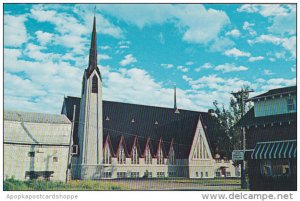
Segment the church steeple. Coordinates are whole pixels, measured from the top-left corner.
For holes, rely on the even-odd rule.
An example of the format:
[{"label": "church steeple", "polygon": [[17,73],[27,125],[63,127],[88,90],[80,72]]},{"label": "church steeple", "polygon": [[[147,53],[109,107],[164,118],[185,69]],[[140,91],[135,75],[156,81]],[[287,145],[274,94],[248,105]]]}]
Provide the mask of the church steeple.
[{"label": "church steeple", "polygon": [[91,40],[90,52],[89,57],[89,64],[88,68],[90,72],[94,70],[95,69],[97,69],[97,44],[96,27],[96,18],[94,15],[93,28]]},{"label": "church steeple", "polygon": [[174,85],[174,113],[179,114],[180,113],[177,107],[177,103],[176,98],[177,100],[176,93],[176,85]]}]

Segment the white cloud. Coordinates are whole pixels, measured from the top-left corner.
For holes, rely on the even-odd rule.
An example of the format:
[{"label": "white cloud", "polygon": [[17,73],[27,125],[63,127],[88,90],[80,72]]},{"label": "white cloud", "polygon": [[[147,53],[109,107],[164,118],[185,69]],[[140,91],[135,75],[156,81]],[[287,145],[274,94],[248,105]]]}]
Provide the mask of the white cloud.
[{"label": "white cloud", "polygon": [[104,54],[100,54],[99,57],[100,60],[108,60],[112,58],[108,55]]},{"label": "white cloud", "polygon": [[226,64],[222,64],[215,67],[214,69],[218,71],[222,71],[224,73],[233,72],[244,71],[248,70],[248,68],[244,66],[235,66],[235,64],[224,63]]},{"label": "white cloud", "polygon": [[184,64],[189,66],[194,64],[194,62],[193,61],[189,61]]},{"label": "white cloud", "polygon": [[296,55],[296,36],[293,36],[289,38],[283,38],[272,35],[259,35],[261,36],[257,37],[253,40],[249,40],[248,42],[249,44],[260,43],[272,43],[276,45],[280,45],[281,46],[290,52],[293,58],[294,57],[295,59]]},{"label": "white cloud", "polygon": [[173,68],[175,66],[172,64],[161,64],[162,67],[167,68]]},{"label": "white cloud", "polygon": [[212,43],[209,48],[210,51],[215,52],[222,52],[229,48],[233,47],[235,44],[234,42],[227,37],[226,38],[224,37],[219,37],[221,38],[216,38]]},{"label": "white cloud", "polygon": [[278,4],[244,4],[236,10],[239,12],[258,13],[265,17],[272,16],[285,16],[290,11],[285,6]]},{"label": "white cloud", "polygon": [[255,36],[257,34],[255,30],[252,28],[255,24],[254,23],[250,23],[246,21],[245,21],[243,25],[243,29],[247,31],[248,31],[248,32],[251,36]]},{"label": "white cloud", "polygon": [[130,47],[126,45],[122,45],[118,47],[121,49],[128,49]]},{"label": "white cloud", "polygon": [[134,55],[131,54],[129,54],[125,56],[124,59],[119,62],[120,65],[123,66],[124,66],[137,62],[136,58],[132,56]]},{"label": "white cloud", "polygon": [[253,62],[261,60],[265,59],[264,58],[263,56],[258,56],[256,57],[250,57],[248,60],[248,61]]},{"label": "white cloud", "polygon": [[53,34],[46,32],[40,31],[36,31],[35,34],[37,38],[37,40],[41,45],[45,45],[50,42],[53,41]]},{"label": "white cloud", "polygon": [[236,48],[235,48],[225,51],[225,55],[227,56],[240,57],[249,57],[252,55],[248,52],[244,52]]},{"label": "white cloud", "polygon": [[26,15],[13,16],[13,15],[6,14],[5,16],[4,14],[4,46],[16,47],[20,47],[22,44],[26,43],[28,39],[27,32],[25,25],[25,23],[27,20],[27,19]]},{"label": "white cloud", "polygon": [[202,71],[200,70],[204,68],[204,69],[208,69],[213,68],[213,65],[211,63],[207,62],[208,63],[205,63],[197,68],[195,68],[196,73],[197,72],[198,72]]},{"label": "white cloud", "polygon": [[296,85],[296,78],[289,79],[279,78],[273,78],[268,80],[263,83],[262,82],[261,88],[263,91],[267,91],[271,89],[284,87],[288,86],[292,86]]},{"label": "white cloud", "polygon": [[296,68],[294,67],[292,67],[291,70],[292,72],[296,72]]},{"label": "white cloud", "polygon": [[188,72],[189,69],[187,67],[181,66],[177,66],[177,69],[183,72]]},{"label": "white cloud", "polygon": [[274,73],[270,70],[266,69],[263,71],[265,75],[273,75]]},{"label": "white cloud", "polygon": [[101,51],[102,50],[106,50],[110,49],[110,46],[106,45],[104,46],[100,46]]},{"label": "white cloud", "polygon": [[225,34],[226,36],[239,37],[241,34],[239,30],[238,29],[234,29],[230,31]]},{"label": "white cloud", "polygon": [[190,5],[177,4],[177,5],[166,4],[158,5],[148,5],[146,6],[134,4],[128,5],[102,5],[99,7],[102,11],[114,16],[121,20],[125,21],[130,24],[133,24],[141,28],[155,24],[162,24],[166,22],[170,22],[175,24],[179,28],[184,31],[182,39],[188,42],[204,44],[218,37],[219,34],[223,27],[230,23],[229,18],[224,11],[217,10],[213,9],[207,9],[202,5],[198,4]]}]

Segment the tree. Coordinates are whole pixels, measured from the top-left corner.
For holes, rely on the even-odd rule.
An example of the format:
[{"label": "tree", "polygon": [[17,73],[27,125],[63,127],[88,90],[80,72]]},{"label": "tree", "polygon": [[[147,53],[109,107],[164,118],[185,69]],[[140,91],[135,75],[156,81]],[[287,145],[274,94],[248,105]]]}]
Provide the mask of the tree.
[{"label": "tree", "polygon": [[[241,119],[242,115],[242,102],[231,96],[228,109],[226,109],[224,105],[220,106],[216,99],[213,103],[215,107],[215,111],[218,125],[220,127],[219,134],[217,134],[215,142],[215,147],[217,151],[225,156],[229,157],[234,149],[241,149],[241,130],[234,125]],[[242,97],[245,102],[245,113],[252,107],[251,103],[244,100],[249,98],[247,97]],[[244,86],[239,92],[245,91],[249,90],[249,86]]]}]

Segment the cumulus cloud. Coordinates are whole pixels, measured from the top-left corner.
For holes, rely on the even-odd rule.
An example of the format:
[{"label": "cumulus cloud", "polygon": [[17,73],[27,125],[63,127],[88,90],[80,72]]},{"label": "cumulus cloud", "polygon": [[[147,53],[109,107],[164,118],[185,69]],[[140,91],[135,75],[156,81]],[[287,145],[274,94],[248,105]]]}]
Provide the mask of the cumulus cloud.
[{"label": "cumulus cloud", "polygon": [[186,67],[182,66],[177,66],[177,69],[183,72],[188,72],[190,70]]},{"label": "cumulus cloud", "polygon": [[236,48],[231,49],[224,52],[226,53],[223,53],[227,56],[240,57],[249,57],[252,55],[248,52],[244,52]]},{"label": "cumulus cloud", "polygon": [[27,41],[28,39],[27,31],[25,25],[26,20],[27,22],[27,17],[26,15],[22,15],[14,16],[9,14],[5,14],[4,17],[4,46],[17,47],[19,47]]},{"label": "cumulus cloud", "polygon": [[253,62],[262,60],[265,58],[262,56],[259,56],[255,57],[250,57],[248,60],[248,61]]},{"label": "cumulus cloud", "polygon": [[248,68],[244,66],[237,66],[234,64],[227,63],[219,65],[214,68],[217,71],[222,71],[224,73],[233,72],[244,71],[248,70]]},{"label": "cumulus cloud", "polygon": [[41,45],[45,45],[50,42],[53,41],[53,34],[46,32],[44,32],[40,30],[38,31],[36,31],[35,34],[37,38],[37,40]]},{"label": "cumulus cloud", "polygon": [[158,5],[150,5],[144,6],[136,4],[131,4],[129,5],[102,5],[98,8],[106,13],[111,15],[130,24],[133,24],[140,28],[141,28],[155,24],[162,24],[166,22],[170,22],[175,24],[184,31],[182,38],[185,41],[195,43],[205,44],[210,41],[218,37],[219,34],[223,27],[230,23],[230,19],[224,11],[213,9],[207,9],[202,5],[172,5],[168,4]]},{"label": "cumulus cloud", "polygon": [[246,21],[245,21],[243,25],[243,30],[248,31],[248,32],[251,36],[255,36],[257,34],[255,30],[252,28],[255,24],[254,23],[250,23]]},{"label": "cumulus cloud", "polygon": [[239,37],[241,34],[239,30],[238,29],[234,29],[228,32],[226,32],[225,36],[226,34],[226,36]]},{"label": "cumulus cloud", "polygon": [[167,68],[173,68],[175,66],[172,64],[161,64],[162,67]]},{"label": "cumulus cloud", "polygon": [[273,75],[274,73],[270,70],[266,69],[263,71],[265,75]]},{"label": "cumulus cloud", "polygon": [[129,54],[125,56],[124,59],[119,62],[120,65],[122,66],[126,66],[133,63],[137,62],[137,59],[135,57],[134,58],[132,54]]},{"label": "cumulus cloud", "polygon": [[272,43],[276,45],[280,45],[281,46],[290,52],[293,58],[294,57],[295,59],[296,55],[296,36],[293,36],[288,38],[284,38],[272,35],[268,34],[270,35],[261,35],[252,40],[248,40],[249,45],[250,44],[259,43]]}]

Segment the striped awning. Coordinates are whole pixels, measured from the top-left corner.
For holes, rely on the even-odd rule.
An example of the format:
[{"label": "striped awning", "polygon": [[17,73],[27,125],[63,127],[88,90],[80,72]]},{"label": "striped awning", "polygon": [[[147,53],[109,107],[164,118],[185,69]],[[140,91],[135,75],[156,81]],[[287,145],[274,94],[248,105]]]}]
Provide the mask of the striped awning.
[{"label": "striped awning", "polygon": [[297,144],[296,140],[288,140],[284,141],[277,141],[263,142],[259,142],[257,143],[251,156],[252,159],[279,159],[296,158],[297,150]]}]

